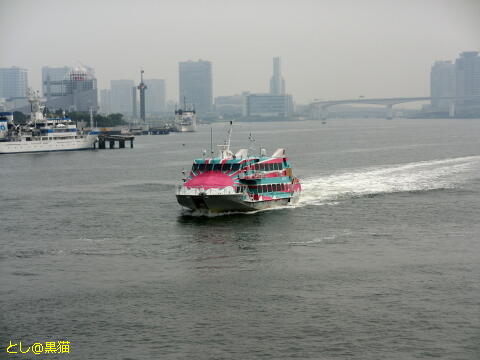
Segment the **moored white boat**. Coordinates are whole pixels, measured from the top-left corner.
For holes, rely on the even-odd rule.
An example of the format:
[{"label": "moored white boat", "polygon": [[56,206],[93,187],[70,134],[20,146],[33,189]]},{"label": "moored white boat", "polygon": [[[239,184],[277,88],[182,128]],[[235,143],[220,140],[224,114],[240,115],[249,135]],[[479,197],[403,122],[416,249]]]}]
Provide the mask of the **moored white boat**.
[{"label": "moored white boat", "polygon": [[196,113],[193,107],[188,106],[184,103],[183,109],[181,108],[175,110],[175,124],[178,132],[192,132],[196,131]]},{"label": "moored white boat", "polygon": [[0,113],[0,154],[59,151],[68,151],[92,149],[97,138],[96,132],[91,132],[85,133],[78,131],[75,123],[64,115],[59,118],[46,118],[43,114],[38,95],[29,90],[29,100],[32,109],[30,121],[24,125],[18,125],[13,122],[13,114],[8,112]]}]

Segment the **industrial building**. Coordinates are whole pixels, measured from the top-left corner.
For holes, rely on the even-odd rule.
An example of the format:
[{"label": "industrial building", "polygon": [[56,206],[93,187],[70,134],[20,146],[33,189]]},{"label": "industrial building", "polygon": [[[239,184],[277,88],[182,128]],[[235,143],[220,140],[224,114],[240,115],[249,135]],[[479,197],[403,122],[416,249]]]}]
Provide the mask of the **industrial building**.
[{"label": "industrial building", "polygon": [[245,111],[244,115],[247,116],[274,117],[285,117],[290,116],[293,112],[293,100],[291,95],[282,95],[260,94],[252,94],[247,96],[246,95]]}]

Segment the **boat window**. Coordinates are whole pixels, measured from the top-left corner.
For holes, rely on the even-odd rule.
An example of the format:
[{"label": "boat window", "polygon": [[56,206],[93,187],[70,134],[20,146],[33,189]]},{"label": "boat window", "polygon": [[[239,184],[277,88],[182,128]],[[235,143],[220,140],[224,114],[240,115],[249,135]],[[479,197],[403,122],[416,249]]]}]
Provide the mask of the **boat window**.
[{"label": "boat window", "polygon": [[283,163],[278,163],[278,168],[279,170],[283,170]]},{"label": "boat window", "polygon": [[198,170],[203,171],[205,170],[205,164],[199,164],[198,169]]},{"label": "boat window", "polygon": [[271,192],[272,190],[272,185],[268,184],[270,185],[267,185],[267,192]]},{"label": "boat window", "polygon": [[221,164],[214,164],[213,166],[213,170],[216,171],[220,171],[222,166]]},{"label": "boat window", "polygon": [[279,170],[278,165],[278,163],[274,163],[273,166],[274,170]]},{"label": "boat window", "polygon": [[231,164],[227,163],[226,162],[223,166],[223,171],[227,172],[231,170]]},{"label": "boat window", "polygon": [[238,171],[240,168],[240,164],[236,163],[234,164],[232,164],[232,171]]}]

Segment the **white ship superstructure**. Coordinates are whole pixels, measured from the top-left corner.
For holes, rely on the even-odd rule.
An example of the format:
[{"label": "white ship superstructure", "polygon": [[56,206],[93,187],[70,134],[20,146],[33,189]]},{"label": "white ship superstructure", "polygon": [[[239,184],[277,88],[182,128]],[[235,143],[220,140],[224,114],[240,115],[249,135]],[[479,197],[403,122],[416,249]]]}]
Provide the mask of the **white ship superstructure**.
[{"label": "white ship superstructure", "polygon": [[97,136],[94,132],[87,133],[79,132],[75,123],[64,115],[60,118],[46,118],[43,114],[38,95],[29,90],[29,100],[32,109],[30,121],[25,125],[18,125],[13,122],[13,114],[8,112],[0,113],[0,154],[15,153],[37,152],[81,150],[88,149],[93,149]]},{"label": "white ship superstructure", "polygon": [[175,123],[176,127],[179,132],[192,132],[196,131],[196,114],[195,109],[184,104],[184,108],[176,109],[175,112]]}]

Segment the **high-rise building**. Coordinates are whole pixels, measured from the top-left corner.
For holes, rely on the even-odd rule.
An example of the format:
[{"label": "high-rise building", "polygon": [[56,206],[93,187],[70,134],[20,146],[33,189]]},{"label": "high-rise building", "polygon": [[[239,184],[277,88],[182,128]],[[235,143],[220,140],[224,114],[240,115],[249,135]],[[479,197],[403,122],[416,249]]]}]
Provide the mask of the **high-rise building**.
[{"label": "high-rise building", "polygon": [[[455,96],[455,65],[450,61],[436,61],[431,68],[430,81],[431,97],[446,97]],[[447,110],[451,101],[447,99],[442,100],[440,99],[432,99],[431,102],[432,107],[436,110]]]},{"label": "high-rise building", "polygon": [[199,60],[198,62],[191,61],[181,62],[179,64],[179,103],[182,104],[185,102],[194,106],[198,114],[203,114],[212,112],[213,95],[212,76],[212,62]]},{"label": "high-rise building", "polygon": [[[477,51],[470,51],[466,52],[462,52],[455,62],[456,93],[457,97],[480,96],[480,57]],[[460,105],[480,104],[480,100],[476,99],[461,99],[456,102]]]},{"label": "high-rise building", "polygon": [[111,108],[111,90],[109,89],[104,89],[100,91],[100,112],[104,114],[108,114],[112,113]]},{"label": "high-rise building", "polygon": [[166,96],[165,81],[162,79],[145,79],[144,82],[148,89],[145,94],[146,110],[146,114],[158,114],[166,111]]},{"label": "high-rise building", "polygon": [[42,86],[43,96],[48,99],[52,97],[62,96],[66,95],[64,84],[64,80],[69,80],[69,75],[72,69],[68,66],[60,67],[53,67],[43,66],[42,69]]},{"label": "high-rise building", "polygon": [[19,98],[24,98],[27,96],[28,80],[28,70],[14,66],[10,68],[0,68],[0,98],[10,99]]},{"label": "high-rise building", "polygon": [[120,113],[126,115],[131,116],[133,115],[132,98],[132,89],[135,85],[133,80],[111,80],[111,107],[112,113]]},{"label": "high-rise building", "polygon": [[285,81],[283,78],[281,74],[281,70],[280,57],[274,57],[273,60],[273,74],[270,81],[270,94],[275,95],[284,95],[286,91],[285,90]]}]

